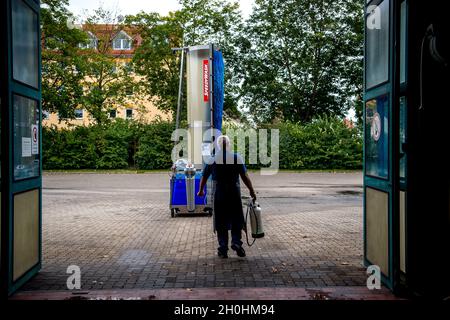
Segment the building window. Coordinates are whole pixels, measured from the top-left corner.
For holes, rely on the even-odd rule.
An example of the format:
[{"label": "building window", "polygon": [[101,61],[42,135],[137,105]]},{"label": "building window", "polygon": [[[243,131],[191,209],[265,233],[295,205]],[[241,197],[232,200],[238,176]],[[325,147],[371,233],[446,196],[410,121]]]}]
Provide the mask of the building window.
[{"label": "building window", "polygon": [[126,118],[128,119],[132,119],[133,117],[133,109],[127,109],[126,112]]},{"label": "building window", "polygon": [[117,111],[115,110],[110,110],[109,113],[109,117],[112,118],[116,118],[117,114]]},{"label": "building window", "polygon": [[88,39],[86,42],[78,44],[81,49],[97,49],[98,40],[95,35],[91,32],[88,32]]},{"label": "building window", "polygon": [[120,31],[113,40],[113,49],[116,50],[131,50],[132,46],[132,38],[125,33],[124,31]]},{"label": "building window", "polygon": [[83,110],[81,109],[76,109],[75,112],[75,118],[78,119],[83,119]]}]

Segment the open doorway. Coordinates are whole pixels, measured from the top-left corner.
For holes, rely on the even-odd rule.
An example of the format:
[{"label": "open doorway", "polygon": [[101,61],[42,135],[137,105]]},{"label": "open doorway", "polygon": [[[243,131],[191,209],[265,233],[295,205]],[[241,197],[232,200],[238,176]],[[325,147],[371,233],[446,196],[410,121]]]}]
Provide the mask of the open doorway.
[{"label": "open doorway", "polygon": [[[356,123],[358,109],[345,121],[346,111],[357,103],[358,82],[336,69],[321,75],[307,69],[320,70],[326,64],[342,64],[344,58],[337,55],[338,46],[329,35],[317,38],[315,33],[337,27],[325,21],[334,17],[322,3],[311,8],[312,22],[302,24],[305,34],[290,33],[280,44],[276,39],[261,38],[256,21],[261,20],[267,29],[277,20],[273,10],[261,4],[248,12],[247,21],[240,20],[237,5],[219,1],[209,1],[205,15],[214,22],[217,15],[225,17],[225,24],[214,33],[208,23],[199,28],[191,28],[188,20],[184,26],[187,30],[181,39],[191,45],[214,40],[218,42],[227,60],[227,84],[238,83],[239,62],[235,53],[241,50],[243,61],[248,78],[244,83],[249,101],[247,111],[229,94],[227,114],[231,124],[259,125],[282,122],[286,146],[296,145],[297,149],[284,149],[288,154],[281,165],[294,171],[267,176],[251,173],[264,214],[266,237],[250,248],[246,259],[231,258],[223,261],[215,257],[216,241],[212,229],[212,219],[208,217],[179,217],[173,220],[168,213],[168,178],[165,173],[104,175],[80,172],[68,174],[54,172],[43,175],[43,269],[22,290],[66,290],[69,266],[80,267],[83,290],[225,287],[289,287],[310,288],[315,287],[366,286],[366,270],[363,266],[362,207],[361,135]],[[137,54],[145,55],[135,67],[141,69],[143,79],[159,76],[158,81],[149,82],[153,95],[159,91],[159,109],[173,106],[171,91],[163,93],[158,85],[169,79],[162,71],[178,69],[178,57],[163,50],[156,52],[170,58],[170,63],[156,68],[151,62],[161,57],[151,55],[158,48],[181,46],[181,43],[168,43],[167,33],[180,42],[178,24],[169,15],[158,18],[148,15],[130,17],[108,14],[115,21],[110,26],[98,20],[95,14],[108,18],[107,10],[98,10],[84,26],[69,25],[67,32],[78,31],[87,37],[79,48],[81,53],[91,54],[89,62],[97,61],[102,50],[120,60],[108,75],[112,83],[119,83],[119,75],[127,79],[116,88],[97,90],[97,82],[107,80],[95,76],[99,64],[76,65],[91,76],[84,84],[92,89],[84,98],[84,108],[76,107],[70,122],[70,113],[50,113],[43,125],[59,127],[49,131],[44,147],[55,150],[44,158],[46,169],[87,168],[91,166],[104,168],[123,160],[116,154],[112,154],[108,142],[120,128],[116,127],[97,139],[90,136],[89,129],[76,129],[79,125],[88,127],[91,121],[107,126],[110,120],[122,117],[127,121],[139,116],[138,109],[105,107],[94,99],[100,94],[110,94],[112,100],[122,101],[121,90],[125,93],[127,103],[140,92],[125,85],[132,83],[128,68]],[[355,47],[348,46],[348,55],[361,60],[347,64],[349,73],[356,75],[362,72],[362,33],[355,24],[362,19],[362,6],[355,3],[343,9],[330,0],[333,9],[348,11],[351,22],[335,17],[341,28],[347,27],[349,34],[341,39],[355,41]],[[132,151],[124,162],[138,167],[154,162],[147,158],[157,156],[151,148]],[[260,50],[272,42],[276,45],[271,56],[286,52],[285,62],[274,60],[267,70],[254,68],[266,58]],[[285,30],[301,30],[295,17],[306,13],[298,7],[292,15],[293,4],[286,5],[282,1],[275,3],[292,25]],[[201,16],[198,4],[181,1],[181,12],[194,11]],[[108,154],[102,154],[100,161],[90,146],[104,142]],[[275,79],[277,83],[271,92],[263,92],[269,83],[260,80],[266,77]],[[315,56],[310,66],[301,66],[307,56]],[[246,23],[251,31],[250,38],[241,33]],[[318,148],[307,145],[318,134]],[[146,145],[157,145],[147,132]],[[313,173],[298,173],[303,169],[323,169]],[[305,88],[301,77],[313,77]],[[57,146],[62,140],[75,142],[70,145]],[[303,44],[309,49],[302,56],[299,50]],[[345,78],[349,81],[339,87],[335,83]],[[44,86],[54,83],[44,75]],[[54,45],[49,36],[44,36],[48,46]],[[151,21],[159,23],[162,28],[152,28]],[[351,172],[329,172],[335,169],[343,169]],[[105,117],[97,111],[104,109],[108,112]],[[303,41],[294,46],[295,36]],[[273,74],[276,69],[282,70],[280,75]],[[285,83],[290,83],[290,88],[282,88]],[[63,137],[60,130],[68,127]],[[270,98],[279,92],[279,99]]]},{"label": "open doorway", "polygon": [[[402,174],[413,180],[419,166],[410,158],[414,152],[403,139],[415,127],[419,114],[407,107],[417,97],[409,93],[396,66],[413,47],[397,50],[393,43],[405,36],[405,16],[416,17],[406,4],[387,0],[362,3],[356,0],[343,7],[335,1],[317,4],[307,10],[291,7],[310,3],[273,1],[266,7],[263,1],[256,3],[246,19],[239,19],[239,6],[225,1],[182,1],[175,14],[160,15],[143,13],[125,16],[99,9],[81,26],[72,19],[64,1],[43,3],[43,31],[52,32],[47,24],[64,25],[63,37],[43,35],[43,106],[48,109],[43,120],[42,138],[44,145],[43,155],[34,154],[44,164],[42,199],[28,202],[43,204],[42,224],[38,218],[43,249],[37,263],[20,284],[26,283],[17,297],[30,297],[42,291],[64,294],[124,290],[177,290],[188,294],[206,289],[223,295],[219,288],[256,289],[251,294],[297,293],[299,298],[320,299],[354,297],[354,293],[374,298],[384,290],[369,295],[367,266],[375,264],[375,284],[380,278],[391,290],[411,274],[413,285],[420,270],[411,268],[421,255],[412,256],[418,224],[414,217],[411,197],[405,197],[405,191],[418,192]],[[160,170],[169,168],[172,148],[169,141],[173,128],[179,58],[170,48],[217,40],[228,62],[225,84],[232,94],[225,96],[224,111],[230,129],[247,127],[279,130],[281,158],[275,175],[260,175],[258,163],[250,163],[249,167],[263,212],[266,236],[247,249],[247,257],[222,260],[215,255],[217,245],[210,216],[171,216],[169,209],[169,176]],[[20,193],[31,185],[17,182],[2,187],[2,217],[2,276],[12,278],[3,264],[14,265],[14,259],[3,254],[15,240],[4,223],[12,224],[11,214],[17,214],[9,204],[10,192]],[[362,79],[364,30],[360,24],[365,17],[377,31],[366,39],[366,84]],[[32,139],[21,140],[21,159],[33,154]],[[10,135],[2,139],[2,156],[15,143]],[[11,106],[7,122],[2,115],[2,128],[13,119],[14,111]],[[38,169],[32,187],[40,189],[41,181]],[[413,63],[419,57],[412,55],[406,67],[414,72]],[[9,158],[1,176],[15,165]],[[365,170],[361,174],[363,143],[365,148]],[[209,22],[216,19],[220,28],[212,28]],[[199,19],[193,12],[206,15],[207,19]],[[35,101],[40,101],[39,92],[33,92]],[[26,4],[33,0],[9,0]],[[56,7],[58,15],[62,20],[53,20]],[[449,209],[442,200],[439,209]],[[25,84],[22,95],[30,94]],[[2,92],[2,96],[11,96],[11,91]],[[41,123],[38,115],[32,125]],[[40,107],[29,107],[39,114]],[[179,96],[185,99],[190,89]],[[188,121],[183,126],[196,127]]]}]

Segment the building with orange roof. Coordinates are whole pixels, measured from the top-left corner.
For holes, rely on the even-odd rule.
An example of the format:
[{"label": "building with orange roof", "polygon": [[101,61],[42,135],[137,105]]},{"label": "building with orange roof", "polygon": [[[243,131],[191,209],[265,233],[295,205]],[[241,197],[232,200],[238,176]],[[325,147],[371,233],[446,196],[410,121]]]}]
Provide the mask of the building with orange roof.
[{"label": "building with orange roof", "polygon": [[[142,43],[142,37],[138,34],[134,28],[126,26],[110,24],[86,24],[79,27],[88,35],[88,41],[79,45],[80,49],[84,49],[97,50],[113,57],[118,66],[130,63],[134,56],[136,50]],[[150,122],[157,119],[166,120],[171,120],[171,115],[160,110],[152,103],[151,97],[147,96],[141,97],[138,102],[130,96],[130,99],[125,99],[125,102],[119,104],[108,112],[108,117],[112,119],[120,118],[125,119],[132,119],[144,122]],[[58,128],[66,128],[76,126],[86,126],[95,122],[92,117],[81,105],[80,108],[75,110],[75,119],[61,119],[57,113],[50,113],[43,111],[43,119],[42,124],[47,127],[54,126]],[[138,75],[132,75],[138,79]]]}]

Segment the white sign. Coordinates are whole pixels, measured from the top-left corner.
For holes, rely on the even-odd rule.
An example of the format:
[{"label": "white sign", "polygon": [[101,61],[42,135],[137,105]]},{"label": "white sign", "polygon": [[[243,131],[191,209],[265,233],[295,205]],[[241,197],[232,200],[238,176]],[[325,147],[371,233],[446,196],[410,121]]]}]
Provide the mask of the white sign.
[{"label": "white sign", "polygon": [[22,157],[31,157],[31,152],[32,146],[31,148],[32,143],[31,140],[33,139],[26,137],[22,137]]},{"label": "white sign", "polygon": [[32,155],[36,155],[39,154],[39,141],[38,137],[39,137],[38,125],[32,125],[31,128],[31,137],[32,141],[31,148],[31,153]]},{"label": "white sign", "polygon": [[371,135],[372,139],[376,142],[378,142],[381,136],[381,129],[382,131],[381,124],[381,118],[378,112],[375,112],[371,124]]}]

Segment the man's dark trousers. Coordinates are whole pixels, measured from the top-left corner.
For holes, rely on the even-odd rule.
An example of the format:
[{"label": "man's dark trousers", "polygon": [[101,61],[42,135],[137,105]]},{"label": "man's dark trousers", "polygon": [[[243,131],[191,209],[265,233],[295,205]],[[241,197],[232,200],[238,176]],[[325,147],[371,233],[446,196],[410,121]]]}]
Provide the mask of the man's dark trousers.
[{"label": "man's dark trousers", "polygon": [[[229,240],[228,228],[219,228],[221,229],[217,229],[217,234],[219,246],[218,250],[223,253],[227,253],[228,249],[228,238]],[[232,246],[233,244],[240,247],[243,243],[241,240],[242,234],[242,230],[239,226],[239,228],[233,228],[232,226],[231,233],[232,238],[231,242]]]}]

